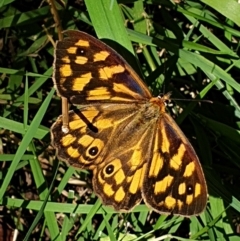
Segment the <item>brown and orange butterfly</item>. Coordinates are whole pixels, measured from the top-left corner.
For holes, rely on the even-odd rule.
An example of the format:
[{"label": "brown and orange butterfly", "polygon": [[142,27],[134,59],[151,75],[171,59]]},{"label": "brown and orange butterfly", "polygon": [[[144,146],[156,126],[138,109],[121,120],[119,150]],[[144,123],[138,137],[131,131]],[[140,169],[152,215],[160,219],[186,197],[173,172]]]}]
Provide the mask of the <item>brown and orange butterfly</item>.
[{"label": "brown and orange butterfly", "polygon": [[111,205],[116,211],[128,211],[132,209],[143,200],[149,206],[158,213],[167,213],[188,216],[199,214],[204,210],[207,200],[207,188],[203,172],[197,156],[192,146],[174,121],[165,110],[165,101],[169,96],[159,97],[153,97],[144,83],[122,57],[111,48],[93,37],[83,32],[70,30],[64,33],[68,36],[63,40],[57,42],[55,53],[53,81],[59,95],[67,98],[73,105],[80,105],[76,109],[69,112],[69,131],[66,133],[62,131],[62,115],[58,118],[51,128],[53,146],[57,149],[57,154],[59,158],[78,168],[93,170],[93,187],[95,192],[105,205]]}]

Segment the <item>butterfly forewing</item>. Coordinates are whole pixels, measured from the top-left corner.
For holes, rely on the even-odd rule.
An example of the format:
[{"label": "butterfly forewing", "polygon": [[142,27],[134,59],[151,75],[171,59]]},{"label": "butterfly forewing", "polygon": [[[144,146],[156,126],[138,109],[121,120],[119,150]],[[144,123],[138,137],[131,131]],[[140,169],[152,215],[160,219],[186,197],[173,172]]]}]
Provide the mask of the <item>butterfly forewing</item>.
[{"label": "butterfly forewing", "polygon": [[149,162],[147,167],[146,174],[143,185],[143,195],[147,204],[157,211],[160,211],[166,213],[177,213],[185,216],[189,216],[199,214],[205,209],[207,197],[207,193],[206,184],[203,172],[197,156],[194,150],[189,142],[180,129],[173,120],[167,113],[162,113],[158,123],[159,127],[155,137],[155,143],[152,162]]},{"label": "butterfly forewing", "polygon": [[58,41],[56,47],[55,53],[54,72],[53,77],[56,89],[60,95],[69,99],[74,104],[109,102],[126,102],[150,98],[151,94],[144,84],[133,70],[129,66],[123,58],[112,49],[100,41],[83,32],[73,31],[69,30],[64,33],[68,36],[62,41]]},{"label": "butterfly forewing", "polygon": [[53,77],[55,86],[60,95],[69,99],[72,103],[82,105],[77,110],[69,112],[69,133],[62,132],[62,117],[58,118],[51,128],[52,142],[57,150],[58,157],[79,168],[89,169],[93,171],[93,188],[104,204],[113,206],[117,210],[129,211],[144,199],[145,203],[159,213],[168,213],[189,216],[198,214],[204,210],[207,200],[207,187],[200,163],[192,146],[174,121],[165,111],[164,98],[153,98],[146,86],[123,58],[118,55],[115,51],[100,41],[85,33],[76,31],[66,31],[67,38],[58,42],[56,46]]}]

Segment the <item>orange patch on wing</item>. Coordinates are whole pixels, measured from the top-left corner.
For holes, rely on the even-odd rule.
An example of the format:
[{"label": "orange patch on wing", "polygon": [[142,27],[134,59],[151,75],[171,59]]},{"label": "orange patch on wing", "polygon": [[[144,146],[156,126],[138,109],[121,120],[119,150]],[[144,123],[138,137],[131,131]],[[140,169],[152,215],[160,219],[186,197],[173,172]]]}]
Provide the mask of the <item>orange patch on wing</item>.
[{"label": "orange patch on wing", "polygon": [[166,132],[166,128],[163,128],[161,129],[162,141],[163,139],[161,149],[163,153],[169,153],[170,149],[170,143],[167,136]]},{"label": "orange patch on wing", "polygon": [[87,148],[94,140],[95,139],[91,136],[86,134],[86,135],[81,136],[78,140],[77,142],[83,146]]},{"label": "orange patch on wing", "polygon": [[92,90],[89,90],[88,93],[88,97],[85,98],[88,100],[101,100],[110,99],[111,97],[111,92],[107,89],[109,88],[103,87],[99,87]]},{"label": "orange patch on wing", "polygon": [[66,49],[69,54],[76,54],[77,50],[77,47],[68,47],[70,48]]},{"label": "orange patch on wing", "polygon": [[[99,127],[100,128],[104,128],[105,129],[111,127],[113,127],[113,120],[111,119],[99,119],[96,123],[95,125]],[[116,122],[115,123],[116,125]]]},{"label": "orange patch on wing", "polygon": [[165,192],[170,185],[171,185],[174,178],[172,177],[174,176],[168,175],[165,177],[160,181],[156,182],[154,190],[154,192],[157,196],[157,194]]},{"label": "orange patch on wing", "polygon": [[62,65],[59,69],[60,76],[63,77],[68,77],[72,75],[73,73],[72,74],[72,70],[70,66],[71,65]]},{"label": "orange patch on wing", "polygon": [[101,51],[99,52],[94,54],[93,62],[94,61],[95,62],[99,61],[103,61],[107,59],[106,58],[111,54],[109,52],[105,51]]},{"label": "orange patch on wing", "polygon": [[124,198],[126,194],[124,191],[123,187],[120,187],[116,192],[114,197],[115,201],[119,202],[123,201]]},{"label": "orange patch on wing", "polygon": [[158,147],[159,149],[159,144],[158,139],[159,141],[159,136],[158,136],[159,134],[157,133],[155,138],[154,147],[153,157],[152,160],[149,172],[149,177],[157,177],[158,174],[161,170],[162,169],[164,160],[163,159],[159,154]]},{"label": "orange patch on wing", "polygon": [[183,157],[185,153],[186,150],[184,145],[182,144],[181,144],[178,149],[177,153],[171,158],[170,163],[170,167],[174,169],[175,170],[179,170],[181,166]]},{"label": "orange patch on wing", "polygon": [[74,78],[73,83],[72,90],[77,91],[82,91],[85,86],[91,81],[92,77],[92,73],[90,71],[89,73],[83,74],[80,76],[76,78]]},{"label": "orange patch on wing", "polygon": [[185,194],[186,192],[186,183],[183,183],[179,184],[178,190],[178,194],[181,195]]},{"label": "orange patch on wing", "polygon": [[144,171],[146,171],[142,168],[138,169],[133,175],[133,178],[130,185],[129,190],[130,193],[135,194],[142,186]]},{"label": "orange patch on wing", "polygon": [[177,200],[171,196],[167,196],[165,199],[165,205],[168,206],[166,207],[170,209],[175,207],[175,206],[177,202]]},{"label": "orange patch on wing", "polygon": [[62,145],[64,146],[68,146],[76,140],[76,137],[72,136],[74,135],[68,134],[64,136],[63,136],[61,140]]},{"label": "orange patch on wing", "polygon": [[193,161],[191,162],[186,166],[185,171],[183,175],[185,177],[193,176],[192,175],[195,169],[195,163]]},{"label": "orange patch on wing", "polygon": [[113,189],[112,190],[112,185],[110,185],[106,183],[103,185],[103,191],[108,197],[113,195],[115,193]]},{"label": "orange patch on wing", "polygon": [[196,183],[195,186],[195,191],[194,196],[196,197],[200,195],[201,193],[201,185],[198,183]]},{"label": "orange patch on wing", "polygon": [[114,74],[116,74],[123,73],[125,70],[124,66],[120,65],[117,65],[109,67],[107,66],[99,69],[99,78],[103,80],[108,80],[112,78]]},{"label": "orange patch on wing", "polygon": [[177,205],[179,208],[181,210],[183,206],[183,202],[182,201],[178,199],[177,201]]},{"label": "orange patch on wing", "polygon": [[187,195],[186,200],[186,204],[190,205],[193,201],[193,195]]},{"label": "orange patch on wing", "polygon": [[79,154],[78,149],[74,148],[70,146],[70,147],[67,148],[67,154],[72,158],[76,158],[80,156],[80,152]]},{"label": "orange patch on wing", "polygon": [[115,174],[114,179],[117,185],[121,184],[124,180],[126,177],[123,170],[121,169],[119,169]]},{"label": "orange patch on wing", "polygon": [[75,120],[74,120],[70,122],[69,121],[69,126],[70,130],[74,130],[79,129],[87,124],[84,123],[86,122],[84,122],[79,118]]},{"label": "orange patch on wing", "polygon": [[65,56],[61,58],[61,61],[67,64],[71,63],[70,62],[70,58],[67,56]]},{"label": "orange patch on wing", "polygon": [[74,46],[88,47],[89,47],[89,42],[84,40],[80,40],[74,44],[76,45]]},{"label": "orange patch on wing", "polygon": [[75,63],[78,64],[82,65],[88,62],[88,58],[81,56],[76,56]]}]

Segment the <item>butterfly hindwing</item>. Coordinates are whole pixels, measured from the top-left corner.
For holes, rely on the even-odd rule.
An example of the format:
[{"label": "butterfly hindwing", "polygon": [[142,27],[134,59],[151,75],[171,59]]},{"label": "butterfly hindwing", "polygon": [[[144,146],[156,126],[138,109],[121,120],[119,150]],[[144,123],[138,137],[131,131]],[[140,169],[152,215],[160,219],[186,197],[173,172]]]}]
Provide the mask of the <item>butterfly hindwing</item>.
[{"label": "butterfly hindwing", "polygon": [[[138,109],[145,111],[145,106],[134,103],[130,104],[104,104],[92,106],[86,106],[69,113],[69,133],[61,132],[62,122],[61,116],[52,127],[52,134],[53,144],[57,149],[59,158],[66,161],[75,167],[93,170],[93,186],[96,193],[103,201],[105,204],[113,206],[117,210],[127,211],[131,209],[139,203],[142,199],[142,188],[143,180],[147,164],[152,155],[152,146],[155,133],[154,127],[156,120],[154,118],[150,121],[143,124],[143,118]],[[138,128],[138,136],[130,134]]]},{"label": "butterfly hindwing", "polygon": [[[92,106],[92,105],[81,107],[78,109],[69,112],[69,130],[66,134],[62,130],[62,117],[61,115],[53,125],[51,129],[53,144],[58,149],[58,156],[62,159],[79,168],[92,169],[96,168],[97,164],[101,163],[105,157],[108,150],[115,142],[116,136],[114,136],[120,132],[120,128],[124,127],[138,110],[136,105],[131,105],[131,106],[124,104],[120,105],[112,104],[103,104]],[[105,141],[109,139],[109,143]],[[125,111],[127,107],[128,111]]]},{"label": "butterfly hindwing", "polygon": [[[105,204],[113,206],[115,210],[128,211],[141,202],[142,198],[142,186],[144,181],[147,164],[151,159],[152,153],[152,147],[156,130],[155,128],[156,119],[154,118],[150,121],[144,123],[144,117],[140,114],[139,109],[145,110],[145,104],[137,106],[137,111],[124,125],[114,132],[112,143],[104,159],[104,161],[93,170],[94,175],[93,182],[94,189],[97,194]],[[137,136],[132,134],[137,130]],[[126,112],[129,112],[128,108],[126,108]]]}]

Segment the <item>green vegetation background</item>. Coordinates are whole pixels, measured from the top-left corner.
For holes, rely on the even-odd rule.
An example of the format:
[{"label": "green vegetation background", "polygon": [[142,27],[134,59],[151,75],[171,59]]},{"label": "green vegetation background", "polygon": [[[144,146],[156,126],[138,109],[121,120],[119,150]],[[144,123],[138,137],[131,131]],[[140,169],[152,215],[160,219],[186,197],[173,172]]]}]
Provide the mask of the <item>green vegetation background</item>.
[{"label": "green vegetation background", "polygon": [[[234,0],[171,1],[167,0],[114,0],[56,1],[55,5],[61,21],[61,25],[57,23],[50,1],[24,0],[0,0],[0,9],[0,154],[1,167],[0,174],[1,187],[0,192],[1,217],[0,221],[17,234],[17,240],[187,240],[239,240],[240,194],[240,110],[239,106],[240,94],[239,74],[240,66],[239,52],[240,24],[240,4]],[[204,99],[212,102],[203,102],[175,101],[173,106],[169,110],[193,145],[200,158],[207,180],[209,192],[209,200],[207,208],[200,216],[188,219],[151,213],[145,205],[140,205],[128,214],[117,214],[112,208],[103,206],[91,190],[91,173],[75,169],[57,161],[50,139],[49,129],[56,118],[61,112],[61,101],[56,95],[51,78],[54,46],[60,32],[60,26],[64,29],[79,29],[104,40],[112,40],[125,47],[124,57],[145,80],[154,95],[171,91],[173,99]]]}]

